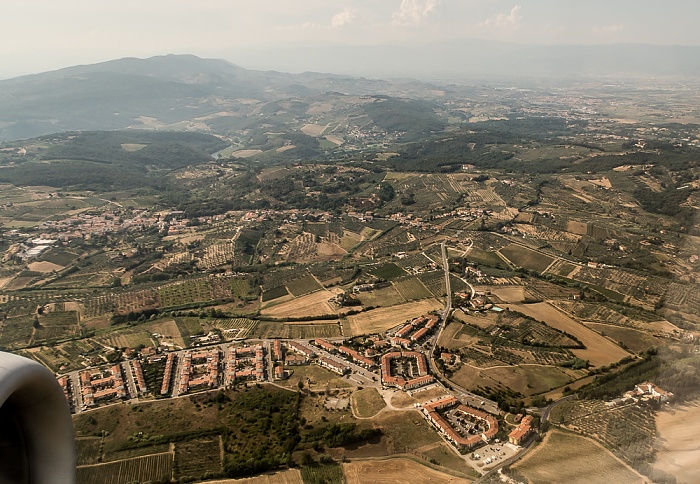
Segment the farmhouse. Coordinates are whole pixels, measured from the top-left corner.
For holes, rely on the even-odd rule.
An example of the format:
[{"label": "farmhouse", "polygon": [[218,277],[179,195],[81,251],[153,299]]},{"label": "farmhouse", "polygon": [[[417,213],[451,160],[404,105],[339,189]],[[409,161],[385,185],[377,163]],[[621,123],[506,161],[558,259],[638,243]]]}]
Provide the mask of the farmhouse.
[{"label": "farmhouse", "polygon": [[521,421],[518,427],[517,427],[510,432],[508,437],[511,444],[518,445],[520,446],[534,431],[533,424],[533,417],[527,414]]},{"label": "farmhouse", "polygon": [[623,398],[629,398],[645,400],[653,400],[662,403],[664,403],[670,400],[674,397],[673,393],[666,391],[657,386],[653,383],[649,382],[645,382],[636,385],[634,390],[625,393]]}]

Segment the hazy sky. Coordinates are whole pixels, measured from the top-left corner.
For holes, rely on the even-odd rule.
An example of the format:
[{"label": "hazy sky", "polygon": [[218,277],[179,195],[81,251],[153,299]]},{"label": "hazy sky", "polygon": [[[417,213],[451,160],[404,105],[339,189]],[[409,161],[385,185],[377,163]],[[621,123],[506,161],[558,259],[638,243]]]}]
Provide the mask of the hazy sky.
[{"label": "hazy sky", "polygon": [[400,0],[157,0],[0,0],[0,78],[131,56],[140,57],[171,53],[189,53],[205,57],[221,57],[246,67],[275,69],[274,58],[267,64],[263,55],[254,67],[238,61],[247,52],[279,46],[308,45],[374,45],[383,44],[400,45],[462,39],[483,39],[538,44],[649,43],[653,44],[700,45],[700,29],[696,26],[700,13],[700,3],[696,0]]}]

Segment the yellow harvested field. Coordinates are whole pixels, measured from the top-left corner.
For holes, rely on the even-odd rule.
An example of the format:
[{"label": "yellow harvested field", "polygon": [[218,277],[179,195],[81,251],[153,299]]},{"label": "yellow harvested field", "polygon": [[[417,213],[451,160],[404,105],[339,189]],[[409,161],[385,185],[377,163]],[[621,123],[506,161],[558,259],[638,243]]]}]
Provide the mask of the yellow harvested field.
[{"label": "yellow harvested field", "polygon": [[39,261],[28,264],[28,268],[29,270],[34,272],[49,273],[53,271],[59,271],[65,268],[64,267],[47,261]]},{"label": "yellow harvested field", "polygon": [[369,482],[376,484],[393,484],[397,483],[408,484],[423,484],[427,482],[439,484],[459,483],[464,484],[472,481],[446,474],[405,458],[351,462],[343,464],[343,469],[348,484],[361,484]]},{"label": "yellow harvested field", "polygon": [[292,149],[296,148],[296,145],[286,145],[276,149],[276,152],[280,153]]},{"label": "yellow harvested field", "polygon": [[529,453],[519,462],[512,467],[534,484],[566,483],[571,484],[629,484],[648,483],[649,481],[639,474],[597,442],[582,436],[567,432],[552,430],[545,437],[542,443]]},{"label": "yellow harvested field", "polygon": [[515,303],[522,302],[525,298],[525,286],[503,286],[501,287],[495,287],[491,289],[491,292],[504,302],[509,303]]},{"label": "yellow harvested field", "polygon": [[314,293],[277,304],[263,308],[261,312],[262,315],[276,317],[301,317],[318,316],[338,313],[327,301],[343,290],[335,288],[333,291],[329,290],[318,291]]},{"label": "yellow harvested field", "polygon": [[594,331],[579,323],[548,303],[537,303],[535,304],[516,304],[506,305],[510,310],[517,311],[545,323],[554,328],[574,336],[585,345],[586,349],[582,350],[577,349],[572,351],[577,357],[589,360],[593,366],[603,366],[617,361],[629,355],[629,353]]},{"label": "yellow harvested field", "polygon": [[130,143],[123,143],[125,144],[121,144],[121,148],[126,151],[131,152],[135,152],[140,150],[144,148],[149,145],[144,144]]},{"label": "yellow harvested field", "polygon": [[352,335],[379,333],[398,325],[407,320],[420,316],[429,312],[443,307],[443,303],[434,298],[397,305],[384,308],[380,308],[347,317],[352,331]]},{"label": "yellow harvested field", "polygon": [[326,137],[325,135],[325,139],[334,144],[337,146],[343,145],[344,141],[343,139],[336,136],[331,135],[327,135]]},{"label": "yellow harvested field", "polygon": [[303,480],[301,476],[301,472],[297,469],[289,469],[289,470],[263,474],[255,477],[247,478],[232,479],[211,481],[207,481],[208,484],[303,484]]},{"label": "yellow harvested field", "polygon": [[674,406],[658,413],[657,418],[657,428],[659,428],[661,449],[657,452],[654,466],[676,477],[679,483],[687,483],[696,482],[700,472],[700,445],[698,441],[698,434],[700,430],[700,401],[687,404]]},{"label": "yellow harvested field", "polygon": [[3,277],[5,278],[0,278],[0,289],[4,288],[13,278],[14,277]]},{"label": "yellow harvested field", "polygon": [[239,150],[232,153],[233,156],[240,158],[245,158],[253,156],[257,154],[262,153],[262,150],[256,149],[251,149],[249,150]]},{"label": "yellow harvested field", "polygon": [[591,181],[589,182],[595,185],[603,188],[608,189],[612,188],[612,185],[610,181],[607,177],[602,177],[599,179],[588,180]]},{"label": "yellow harvested field", "polygon": [[328,128],[328,124],[323,126],[315,124],[307,124],[300,129],[305,134],[309,136],[317,137],[321,135]]},{"label": "yellow harvested field", "polygon": [[152,333],[157,333],[163,336],[163,340],[180,346],[184,348],[186,345],[176,324],[175,320],[171,319],[169,320],[159,321],[152,324],[144,325],[143,329]]}]

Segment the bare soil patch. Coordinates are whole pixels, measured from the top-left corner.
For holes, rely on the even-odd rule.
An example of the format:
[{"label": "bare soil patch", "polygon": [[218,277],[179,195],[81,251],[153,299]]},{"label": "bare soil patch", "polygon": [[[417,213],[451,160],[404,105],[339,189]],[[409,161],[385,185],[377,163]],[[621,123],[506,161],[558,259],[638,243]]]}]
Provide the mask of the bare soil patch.
[{"label": "bare soil patch", "polygon": [[391,398],[391,403],[394,407],[403,408],[411,407],[414,403],[423,403],[435,398],[447,395],[448,393],[442,386],[436,386],[427,390],[415,392],[411,395],[403,392],[396,392]]}]

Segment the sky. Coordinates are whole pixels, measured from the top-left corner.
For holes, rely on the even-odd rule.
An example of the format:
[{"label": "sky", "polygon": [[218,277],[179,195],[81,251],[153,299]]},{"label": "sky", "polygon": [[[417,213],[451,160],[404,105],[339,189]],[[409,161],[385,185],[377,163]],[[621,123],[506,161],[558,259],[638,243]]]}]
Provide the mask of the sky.
[{"label": "sky", "polygon": [[[0,0],[0,79],[80,64],[87,64],[125,57],[146,57],[171,53],[223,58],[244,67],[275,69],[275,49],[310,46],[407,46],[436,42],[476,39],[545,45],[572,44],[644,43],[663,45],[700,45],[700,29],[696,27],[700,12],[700,2],[695,0],[445,0],[121,0]],[[299,71],[304,70],[303,59],[299,59]]]}]

